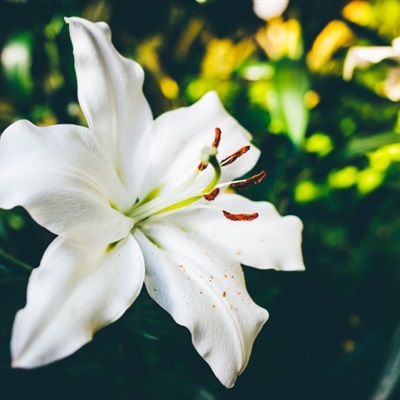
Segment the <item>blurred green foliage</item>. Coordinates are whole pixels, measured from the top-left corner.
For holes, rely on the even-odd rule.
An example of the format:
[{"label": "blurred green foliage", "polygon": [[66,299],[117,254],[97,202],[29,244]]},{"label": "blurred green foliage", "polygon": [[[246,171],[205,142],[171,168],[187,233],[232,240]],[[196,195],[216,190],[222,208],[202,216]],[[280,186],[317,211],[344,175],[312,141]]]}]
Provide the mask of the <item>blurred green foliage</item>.
[{"label": "blurred green foliage", "polygon": [[[307,268],[306,273],[282,273],[245,269],[248,288],[255,301],[270,311],[271,317],[257,340],[247,370],[230,391],[223,388],[191,346],[189,334],[143,293],[122,319],[96,334],[94,341],[69,358],[32,372],[10,369],[9,343],[14,313],[24,305],[28,266],[36,267],[53,236],[33,222],[24,210],[0,211],[0,399],[118,399],[271,399],[357,399],[400,398],[396,374],[392,375],[400,352],[398,333],[393,335],[400,321],[397,308],[400,303],[400,105],[388,99],[382,87],[395,61],[389,60],[356,72],[352,81],[342,81],[343,60],[350,45],[389,45],[400,32],[400,2],[385,0],[360,1],[292,0],[283,16],[266,23],[254,15],[251,1],[196,0],[166,1],[7,1],[0,2],[0,132],[17,119],[26,118],[39,125],[62,123],[86,124],[77,101],[72,49],[63,16],[81,16],[94,21],[103,20],[110,24],[117,50],[141,63],[146,73],[145,92],[155,116],[167,110],[193,103],[209,90],[216,90],[229,112],[254,135],[254,141],[264,152],[257,168],[269,171],[266,182],[248,191],[250,198],[272,201],[282,213],[299,215],[304,223],[304,255]],[[391,375],[390,391],[378,398],[382,382]]]}]

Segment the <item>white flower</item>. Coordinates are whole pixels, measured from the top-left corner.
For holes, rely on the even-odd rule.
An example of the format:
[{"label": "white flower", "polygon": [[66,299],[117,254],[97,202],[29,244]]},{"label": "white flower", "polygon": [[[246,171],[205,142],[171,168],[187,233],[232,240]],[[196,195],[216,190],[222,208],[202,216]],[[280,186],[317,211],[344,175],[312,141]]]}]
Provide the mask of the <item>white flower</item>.
[{"label": "white flower", "polygon": [[253,0],[253,10],[256,15],[261,19],[268,21],[274,18],[278,17],[284,12],[288,5],[289,0]]},{"label": "white flower", "polygon": [[[376,64],[386,59],[393,59],[400,62],[400,37],[392,40],[392,46],[355,46],[350,48],[345,59],[343,71],[343,78],[348,81],[352,78],[354,71],[357,67],[364,68],[368,66],[372,63]],[[400,101],[400,78],[399,67],[393,67],[395,68],[390,68],[388,76],[385,82],[385,88],[386,96],[393,101]]]},{"label": "white flower", "polygon": [[[16,122],[2,134],[0,146],[0,207],[9,209],[18,205],[25,207],[35,220],[58,236],[46,251],[39,267],[33,271],[28,285],[27,304],[16,316],[12,334],[12,362],[14,367],[31,368],[68,356],[90,340],[95,331],[119,318],[134,301],[144,283],[151,297],[172,315],[176,322],[187,327],[191,332],[194,346],[224,385],[231,387],[248,362],[253,342],[269,314],[253,302],[246,291],[241,263],[263,269],[304,270],[300,248],[302,224],[295,216],[281,218],[272,205],[265,202],[253,202],[236,194],[223,192],[233,179],[246,173],[254,166],[259,156],[259,150],[250,144],[251,135],[225,112],[215,93],[209,93],[191,107],[171,111],[154,120],[142,91],[143,71],[138,64],[121,56],[111,44],[109,27],[104,23],[95,23],[72,17],[68,21],[74,49],[79,101],[90,128],[68,125],[37,127],[26,121]],[[236,187],[251,184],[264,178],[262,173],[252,179],[239,182]]]}]

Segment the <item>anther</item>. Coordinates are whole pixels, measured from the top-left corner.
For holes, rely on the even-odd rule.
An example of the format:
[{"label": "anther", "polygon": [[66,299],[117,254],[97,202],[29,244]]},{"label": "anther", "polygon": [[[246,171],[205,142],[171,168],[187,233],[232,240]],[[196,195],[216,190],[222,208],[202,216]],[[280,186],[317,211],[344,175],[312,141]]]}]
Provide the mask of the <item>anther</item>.
[{"label": "anther", "polygon": [[266,171],[262,170],[261,172],[252,176],[246,180],[232,183],[231,186],[232,187],[236,189],[241,190],[246,189],[252,186],[261,182],[267,175]]},{"label": "anther", "polygon": [[244,146],[229,156],[222,160],[220,164],[221,166],[222,167],[230,164],[237,160],[240,157],[249,151],[250,147],[251,146]]},{"label": "anther", "polygon": [[[221,134],[222,132],[220,128],[216,127],[215,130],[215,135],[214,140],[211,147],[217,149],[220,143],[221,138]],[[203,161],[199,163],[198,167],[197,167],[199,171],[202,171],[206,169],[208,165],[208,162],[205,162]]]},{"label": "anther", "polygon": [[224,210],[223,209],[223,213],[226,219],[233,221],[251,221],[257,218],[259,215],[258,213],[246,214],[244,213],[240,214],[236,214],[230,213]]},{"label": "anther", "polygon": [[208,165],[209,164],[206,164],[202,162],[200,162],[197,168],[198,168],[199,171],[202,171],[206,169]]},{"label": "anther", "polygon": [[215,137],[212,146],[218,148],[218,147],[220,143],[221,138],[221,134],[222,132],[220,128],[216,127],[215,130]]},{"label": "anther", "polygon": [[210,192],[211,193],[206,194],[203,196],[207,201],[211,201],[215,200],[215,199],[218,195],[220,190],[218,189],[220,188],[215,188],[215,189]]}]

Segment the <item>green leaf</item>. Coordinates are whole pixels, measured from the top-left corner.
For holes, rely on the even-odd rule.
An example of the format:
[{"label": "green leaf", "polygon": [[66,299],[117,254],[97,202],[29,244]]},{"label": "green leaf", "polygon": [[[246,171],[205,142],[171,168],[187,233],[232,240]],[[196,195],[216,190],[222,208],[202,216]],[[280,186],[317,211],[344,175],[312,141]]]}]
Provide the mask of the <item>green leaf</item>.
[{"label": "green leaf", "polygon": [[0,260],[4,266],[14,270],[19,270],[19,272],[31,273],[29,272],[31,272],[33,268],[27,264],[21,261],[10,255],[0,248]]},{"label": "green leaf", "polygon": [[393,144],[400,143],[400,134],[392,132],[383,132],[377,134],[366,137],[353,139],[354,140],[349,141],[346,147],[343,152],[343,158],[349,158],[364,154],[369,151],[372,151],[380,147]]},{"label": "green leaf", "polygon": [[305,65],[300,61],[295,61],[287,59],[282,59],[275,64],[275,74],[272,80],[275,100],[271,102],[271,111],[275,120],[282,126],[282,130],[289,135],[294,144],[299,145],[305,134],[308,124],[309,116],[309,112],[305,105],[305,96],[309,88],[309,81],[307,71]]},{"label": "green leaf", "polygon": [[29,32],[22,32],[12,37],[6,44],[1,53],[1,61],[6,78],[15,97],[15,100],[19,102],[25,102],[29,99],[33,89],[33,83],[31,73],[33,42],[33,35]]}]

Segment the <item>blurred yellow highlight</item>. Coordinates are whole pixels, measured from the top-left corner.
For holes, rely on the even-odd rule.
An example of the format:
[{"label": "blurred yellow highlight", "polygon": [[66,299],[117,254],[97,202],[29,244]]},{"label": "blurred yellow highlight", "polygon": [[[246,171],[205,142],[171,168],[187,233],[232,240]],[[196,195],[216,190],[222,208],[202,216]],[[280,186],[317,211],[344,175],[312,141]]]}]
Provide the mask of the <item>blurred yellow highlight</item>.
[{"label": "blurred yellow highlight", "polygon": [[358,174],[358,180],[357,185],[358,189],[361,194],[366,194],[372,191],[378,187],[382,182],[385,176],[381,172],[376,170],[372,168],[367,168]]},{"label": "blurred yellow highlight", "polygon": [[263,108],[263,109],[268,110],[269,107],[268,102],[268,98],[267,93],[271,92],[271,83],[264,80],[263,80],[253,82],[249,87],[248,95],[251,103],[256,104]]},{"label": "blurred yellow highlight", "polygon": [[322,192],[320,188],[310,180],[306,180],[301,182],[295,187],[294,193],[295,201],[299,203],[305,203],[310,202],[316,199],[321,196]]},{"label": "blurred yellow highlight", "polygon": [[383,146],[376,150],[372,152],[368,153],[368,157],[371,168],[377,171],[385,172],[390,166],[392,162],[400,162],[400,143],[394,144]]},{"label": "blurred yellow highlight", "polygon": [[305,105],[308,109],[312,109],[318,105],[320,101],[320,97],[318,93],[312,90],[309,90],[305,95],[304,99]]},{"label": "blurred yellow highlight", "polygon": [[329,64],[328,62],[331,60],[332,56],[337,50],[350,44],[354,39],[353,33],[347,25],[343,22],[338,20],[334,20],[327,25],[317,37],[313,44],[311,51],[307,54],[307,62],[311,70],[318,72],[324,72]]},{"label": "blurred yellow highlight", "polygon": [[400,160],[400,142],[399,144],[395,144],[387,146],[387,149],[390,159],[395,162],[399,162]]},{"label": "blurred yellow highlight", "polygon": [[316,153],[321,156],[328,154],[333,148],[333,145],[331,140],[329,136],[325,134],[321,133],[315,133],[306,140],[304,146],[305,150],[311,153]]},{"label": "blurred yellow highlight", "polygon": [[246,38],[236,43],[229,39],[225,39],[211,38],[207,44],[206,53],[202,62],[200,77],[192,79],[186,88],[185,93],[191,101],[196,101],[207,92],[211,90],[216,90],[224,103],[229,102],[239,85],[236,79],[232,79],[232,74],[240,71],[244,78],[250,80],[257,80],[260,75],[270,76],[273,72],[269,66],[261,65],[257,65],[244,69],[243,65],[256,50],[256,46],[251,38]]},{"label": "blurred yellow highlight", "polygon": [[376,30],[380,36],[385,36],[389,39],[392,39],[394,37],[400,36],[400,26],[399,22],[400,18],[400,2],[395,0],[380,0],[371,2],[371,18],[367,26],[369,28]]},{"label": "blurred yellow highlight", "polygon": [[342,13],[343,17],[352,22],[361,26],[367,26],[371,21],[373,16],[373,12],[372,7],[370,3],[366,1],[352,1],[343,8]]},{"label": "blurred yellow highlight", "polygon": [[358,175],[358,171],[356,167],[352,166],[348,166],[343,169],[335,171],[330,173],[328,180],[329,186],[336,189],[344,189],[348,188],[357,183]]},{"label": "blurred yellow highlight", "polygon": [[386,146],[368,154],[369,161],[370,163],[370,167],[377,171],[384,171],[388,169],[391,163],[391,159],[390,155]]},{"label": "blurred yellow highlight", "polygon": [[263,28],[258,31],[256,35],[256,40],[266,53],[271,60],[278,60],[285,57],[295,60],[299,59],[303,52],[301,39],[302,35],[301,26],[299,21],[295,19],[290,19],[284,22],[280,19],[277,19],[270,21],[266,28]]},{"label": "blurred yellow highlight", "polygon": [[177,98],[179,94],[179,87],[177,83],[172,79],[168,77],[162,77],[160,81],[160,87],[162,92],[165,97],[172,100]]},{"label": "blurred yellow highlight", "polygon": [[208,43],[207,52],[203,60],[202,67],[202,76],[208,78],[213,77],[217,77],[221,79],[229,79],[233,71],[247,59],[249,55],[255,51],[255,45],[250,39],[246,39],[236,44],[232,41],[228,39],[213,39]]}]

